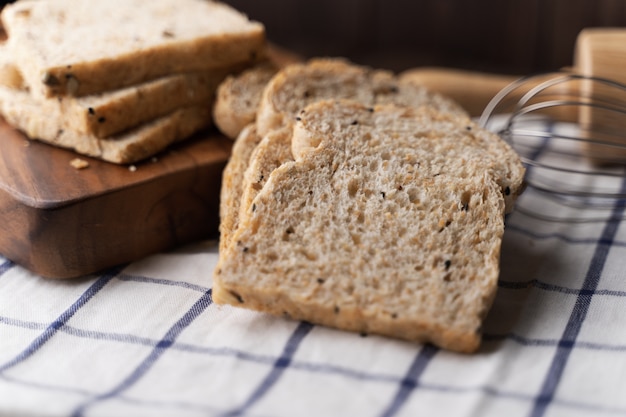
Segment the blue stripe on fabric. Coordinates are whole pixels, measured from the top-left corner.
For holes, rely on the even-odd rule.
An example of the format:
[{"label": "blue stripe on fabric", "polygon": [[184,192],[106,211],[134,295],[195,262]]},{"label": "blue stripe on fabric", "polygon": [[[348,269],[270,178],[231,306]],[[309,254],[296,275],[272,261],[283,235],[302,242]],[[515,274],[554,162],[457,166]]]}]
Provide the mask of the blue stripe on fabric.
[{"label": "blue stripe on fabric", "polygon": [[229,417],[240,416],[258,401],[274,386],[286,369],[290,366],[293,357],[295,353],[304,339],[309,333],[314,326],[309,323],[301,321],[288,340],[281,354],[274,363],[270,372],[263,380],[257,388],[250,396],[240,407],[222,414],[222,416]]},{"label": "blue stripe on fabric", "polygon": [[337,375],[359,381],[390,383],[396,384],[401,382],[401,378],[390,374],[381,374],[357,370],[336,365],[320,363],[314,363],[298,361],[294,361],[291,365],[291,369],[299,370],[314,373],[328,374]]},{"label": "blue stripe on fabric", "polygon": [[432,359],[438,351],[438,348],[429,344],[425,344],[422,348],[414,360],[405,376],[402,380],[398,390],[390,405],[384,411],[381,415],[381,417],[391,417],[395,415],[407,401],[414,389],[420,385],[420,379],[423,373]]},{"label": "blue stripe on fabric", "polygon": [[[493,334],[485,333],[483,336],[483,342],[492,342],[506,340],[510,340],[524,346],[529,346],[550,347],[562,345],[564,346],[568,345],[568,342],[558,339],[544,339],[524,337],[513,333],[499,334]],[[574,345],[576,348],[612,352],[626,352],[626,345],[613,345],[591,342],[586,342],[576,341]]]},{"label": "blue stripe on fabric", "polygon": [[125,343],[128,344],[148,346],[153,347],[158,344],[158,340],[122,333],[100,332],[102,331],[85,330],[73,327],[74,326],[65,325],[59,330],[69,335],[84,338],[95,340],[101,340]]},{"label": "blue stripe on fabric", "polygon": [[5,260],[1,265],[0,263],[0,277],[5,274],[8,270],[12,269],[15,265],[16,264],[9,260]]},{"label": "blue stripe on fabric", "polygon": [[[564,330],[547,374],[530,414],[531,417],[542,417],[546,412],[549,405],[553,400],[557,388],[589,309],[593,295],[599,284],[602,272],[609,254],[613,240],[617,234],[620,223],[609,221],[605,225],[601,235],[600,243],[596,247],[592,258],[581,290],[578,296],[567,324]],[[625,204],[617,204],[612,213],[613,218],[623,216]],[[622,184],[622,191],[626,190],[626,179]]]},{"label": "blue stripe on fabric", "polygon": [[21,320],[8,317],[0,316],[0,323],[11,326],[16,327],[33,330],[42,330],[47,328],[51,325],[48,324]]},{"label": "blue stripe on fabric", "polygon": [[90,391],[79,388],[55,385],[44,383],[32,381],[25,381],[20,379],[16,377],[5,374],[1,374],[0,379],[11,383],[19,385],[46,391],[51,391],[60,392],[78,395],[83,396],[87,396],[93,394]]},{"label": "blue stripe on fabric", "polygon": [[[181,343],[176,343],[169,349],[195,354],[215,356],[232,357],[246,361],[261,364],[272,365],[277,361],[274,356],[256,354],[228,347],[207,347]],[[399,379],[392,375],[375,374],[333,365],[293,361],[289,367],[309,372],[335,374],[357,380],[366,380],[397,383]],[[158,344],[158,340],[126,334],[85,330],[66,325],[59,330],[73,336],[84,338],[117,342],[154,347]],[[47,324],[17,320],[0,316],[0,323],[30,329],[46,329]]]},{"label": "blue stripe on fabric", "polygon": [[117,396],[132,386],[145,375],[152,366],[167,349],[171,347],[175,340],[182,332],[188,326],[212,303],[211,294],[210,289],[199,298],[183,317],[178,320],[166,333],[164,337],[157,344],[146,358],[119,384],[108,392],[102,394],[92,398],[75,409],[71,416],[80,417],[90,407],[97,403]]},{"label": "blue stripe on fabric", "polygon": [[44,332],[40,335],[24,350],[14,358],[0,366],[0,374],[22,362],[28,358],[36,352],[57,333],[57,331],[65,325],[75,313],[97,294],[104,286],[120,272],[121,267],[110,270],[98,279],[66,310],[54,321],[46,328]]},{"label": "blue stripe on fabric", "polygon": [[[159,340],[122,333],[104,332],[80,329],[65,324],[59,331],[77,337],[95,340],[100,340],[155,347],[159,342]],[[204,354],[212,356],[227,356],[263,364],[271,364],[275,362],[275,358],[271,356],[255,354],[227,347],[207,347],[178,343],[169,348],[179,351],[197,354]],[[371,374],[366,372],[330,365],[322,365],[305,362],[292,362],[290,366],[295,369],[305,370],[311,372],[323,372],[343,375],[352,379],[365,379],[394,382],[398,379],[394,376]],[[498,334],[486,333],[482,335],[484,342],[493,342],[505,340],[509,340],[525,346],[558,346],[560,339],[550,339],[530,338],[512,333]],[[576,341],[575,347],[582,349],[619,352],[626,351],[626,345],[617,345],[589,342]],[[0,324],[34,330],[46,329],[49,324],[21,320],[0,316]]]},{"label": "blue stripe on fabric", "polygon": [[208,287],[204,287],[186,282],[182,281],[175,281],[163,279],[159,279],[136,275],[128,274],[121,274],[116,278],[121,281],[134,282],[147,283],[163,285],[171,286],[175,286],[192,290],[197,292],[204,293],[210,289]]},{"label": "blue stripe on fabric", "polygon": [[[461,386],[450,386],[435,384],[421,384],[420,389],[452,394],[460,394],[476,392],[480,392],[492,397],[504,398],[526,402],[534,400],[532,395],[501,390],[490,386],[465,387]],[[626,415],[626,408],[612,407],[600,404],[589,404],[578,401],[554,399],[553,404],[579,411],[582,409],[592,411],[594,416],[599,413]]]},{"label": "blue stripe on fabric", "polygon": [[622,297],[626,296],[626,291],[603,289],[605,290],[592,290],[583,288],[581,289],[572,288],[554,284],[550,284],[534,279],[531,280],[514,282],[512,281],[505,281],[501,280],[497,282],[500,288],[516,290],[523,289],[536,288],[547,291],[573,295],[585,295],[592,294],[598,296],[609,296]]},{"label": "blue stripe on fabric", "polygon": [[[197,404],[179,401],[167,401],[147,400],[120,395],[116,398],[120,401],[129,404],[161,408],[166,407],[171,409],[180,410],[200,411],[205,412],[216,413],[220,410],[212,406],[204,404]],[[96,395],[98,394],[92,391],[83,389],[49,384],[30,381],[25,381],[18,378],[6,375],[0,375],[0,380],[4,380],[11,383],[31,388],[47,391],[52,391],[69,394],[78,395],[85,397]]]},{"label": "blue stripe on fabric", "polygon": [[[116,341],[129,344],[150,346],[154,346],[159,342],[153,339],[145,338],[129,334],[96,331],[80,329],[66,324],[57,330],[73,336],[95,340]],[[50,324],[28,321],[2,316],[0,316],[0,324],[3,324],[16,327],[33,330],[40,330],[48,328]]]}]

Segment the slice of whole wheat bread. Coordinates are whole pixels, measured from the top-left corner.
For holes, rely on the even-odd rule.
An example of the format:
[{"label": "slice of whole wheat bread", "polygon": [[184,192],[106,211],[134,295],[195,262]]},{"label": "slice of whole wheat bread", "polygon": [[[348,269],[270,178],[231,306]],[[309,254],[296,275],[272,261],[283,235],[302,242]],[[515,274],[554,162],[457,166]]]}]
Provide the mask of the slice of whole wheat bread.
[{"label": "slice of whole wheat bread", "polygon": [[263,90],[278,69],[273,63],[267,62],[253,67],[238,74],[229,75],[218,87],[213,112],[213,119],[216,126],[223,134],[232,139],[237,138],[240,132],[249,124],[255,121],[257,110]]},{"label": "slice of whole wheat bread", "polygon": [[253,209],[241,218],[231,246],[221,256],[214,273],[213,298],[217,303],[227,303],[356,332],[375,333],[421,342],[428,341],[446,349],[470,353],[479,347],[481,323],[496,293],[505,208],[522,189],[524,169],[515,153],[495,135],[473,124],[469,119],[423,107],[415,108],[390,105],[370,107],[352,101],[330,100],[308,105],[293,129],[294,160],[275,169],[252,203]]},{"label": "slice of whole wheat bread", "polygon": [[0,86],[0,113],[9,124],[23,132],[30,138],[73,150],[80,154],[119,164],[127,164],[136,162],[154,155],[173,143],[186,138],[201,129],[211,124],[211,108],[205,105],[181,108],[161,117],[120,134],[106,138],[99,138],[93,135],[78,133],[66,127],[61,116],[59,107],[51,108],[43,106],[26,92]]},{"label": "slice of whole wheat bread", "polygon": [[[264,185],[272,171],[283,163],[292,160],[290,147],[291,133],[287,127],[267,133],[262,139],[255,131],[256,137],[258,141],[254,147],[251,142],[247,149],[244,144],[238,149],[233,149],[231,158],[242,161],[247,157],[240,167],[244,169],[237,176],[225,175],[223,182],[228,178],[228,183],[223,183],[223,188],[227,188],[232,195],[232,199],[237,201],[237,210],[230,208],[225,209],[224,214],[220,221],[225,223],[220,235],[220,248],[225,248],[232,243],[231,237],[239,223],[239,216],[245,216],[247,211],[251,209],[253,200]],[[220,205],[226,205],[231,204],[229,200],[220,201]]]},{"label": "slice of whole wheat bread", "polygon": [[181,107],[202,106],[211,107],[217,87],[226,74],[227,70],[215,69],[201,72],[178,74],[164,77],[108,93],[103,93],[81,97],[63,97],[59,99],[52,98],[47,100],[57,100],[62,107],[65,119],[71,121],[71,128],[78,132],[85,134],[92,134],[101,138],[108,137],[170,113]]},{"label": "slice of whole wheat bread", "polygon": [[220,235],[219,248],[220,252],[224,251],[229,244],[232,232],[237,229],[240,203],[241,199],[241,186],[243,179],[244,173],[247,167],[252,152],[261,140],[260,136],[256,133],[256,127],[254,123],[249,123],[240,133],[234,143],[231,151],[231,155],[223,171],[220,195],[220,222],[219,229]]},{"label": "slice of whole wheat bread", "polygon": [[268,60],[236,74],[229,75],[218,87],[214,108],[214,123],[228,138],[235,139],[246,126],[256,120],[256,115],[264,88],[278,70],[292,64],[301,63],[302,59],[297,55],[271,44],[267,49]]},{"label": "slice of whole wheat bread", "polygon": [[465,111],[455,102],[414,83],[403,83],[391,72],[358,65],[341,58],[314,58],[305,63],[287,66],[273,77],[264,90],[257,114],[257,132],[262,136],[270,131],[293,123],[299,111],[309,104],[323,99],[340,98],[352,99],[369,106],[377,104],[390,103],[415,106],[427,104],[440,110],[462,115],[466,115]]},{"label": "slice of whole wheat bread", "polygon": [[202,0],[21,0],[5,7],[2,12],[2,22],[9,36],[9,43],[17,65],[35,96],[73,95],[80,96],[113,90],[170,74],[228,67],[235,64],[255,61],[265,55],[265,33],[263,25],[253,21],[229,6],[218,2]]}]

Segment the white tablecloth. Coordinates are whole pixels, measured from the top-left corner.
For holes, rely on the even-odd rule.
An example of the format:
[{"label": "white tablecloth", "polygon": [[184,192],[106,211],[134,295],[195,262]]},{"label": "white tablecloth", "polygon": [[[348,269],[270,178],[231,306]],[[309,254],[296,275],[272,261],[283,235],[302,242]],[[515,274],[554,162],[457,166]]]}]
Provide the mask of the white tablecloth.
[{"label": "white tablecloth", "polygon": [[[530,186],[518,203],[519,210],[507,217],[498,294],[484,327],[484,342],[478,354],[466,355],[377,336],[364,336],[211,303],[211,273],[217,259],[216,242],[203,242],[147,258],[102,274],[71,281],[45,280],[0,257],[0,416],[360,416],[605,416],[626,415],[626,222],[621,222],[625,202],[615,201],[602,220],[579,222],[569,218],[587,216],[586,211],[557,204]],[[536,214],[560,217],[566,221],[547,220]]]}]

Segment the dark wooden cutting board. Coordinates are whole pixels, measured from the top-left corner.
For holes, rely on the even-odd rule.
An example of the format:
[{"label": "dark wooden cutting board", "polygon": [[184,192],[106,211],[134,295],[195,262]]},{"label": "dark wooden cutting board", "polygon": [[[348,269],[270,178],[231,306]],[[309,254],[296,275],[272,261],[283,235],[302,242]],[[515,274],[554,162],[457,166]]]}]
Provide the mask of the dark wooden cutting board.
[{"label": "dark wooden cutting board", "polygon": [[78,154],[28,139],[0,119],[0,254],[42,276],[53,278],[70,278],[93,273],[112,266],[133,261],[152,253],[173,248],[182,244],[217,235],[221,174],[229,156],[232,142],[214,130],[207,131],[158,155],[155,159],[134,165],[136,170],[89,158],[80,157],[89,163],[89,168],[78,170],[69,164]]}]

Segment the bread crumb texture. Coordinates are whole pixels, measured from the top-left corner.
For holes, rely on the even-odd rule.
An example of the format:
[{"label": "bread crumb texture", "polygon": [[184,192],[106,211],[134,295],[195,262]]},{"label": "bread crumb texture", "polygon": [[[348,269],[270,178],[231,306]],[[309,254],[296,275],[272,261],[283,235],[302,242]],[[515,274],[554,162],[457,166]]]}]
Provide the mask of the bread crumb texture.
[{"label": "bread crumb texture", "polygon": [[491,306],[497,287],[501,239],[504,231],[505,188],[512,199],[522,187],[524,169],[515,153],[495,135],[483,129],[464,116],[441,112],[428,107],[414,108],[390,105],[365,106],[349,100],[326,100],[305,107],[292,131],[293,161],[284,163],[272,172],[245,216],[241,216],[230,246],[221,255],[214,277],[214,300],[219,303],[228,303],[361,333],[375,333],[418,342],[430,342],[449,350],[473,352],[479,347],[481,322]]}]

